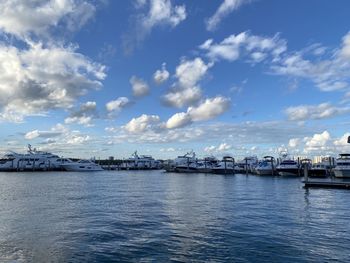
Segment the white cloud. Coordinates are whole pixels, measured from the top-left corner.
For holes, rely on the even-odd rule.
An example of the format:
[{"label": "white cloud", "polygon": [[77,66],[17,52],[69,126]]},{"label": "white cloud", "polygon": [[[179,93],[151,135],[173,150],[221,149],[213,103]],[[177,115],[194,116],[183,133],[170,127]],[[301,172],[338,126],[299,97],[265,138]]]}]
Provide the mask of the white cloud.
[{"label": "white cloud", "polygon": [[159,27],[167,27],[174,28],[187,18],[187,14],[185,5],[173,5],[171,0],[138,0],[134,1],[137,12],[137,14],[131,17],[132,25],[132,30],[123,36],[122,38],[124,50],[127,53],[131,53],[136,46],[140,45],[147,36],[151,33],[154,28]]},{"label": "white cloud", "polygon": [[130,83],[132,86],[133,95],[136,97],[140,97],[145,96],[149,94],[149,87],[147,83],[143,80],[139,78],[135,77],[137,76],[132,76],[130,80]]},{"label": "white cloud", "polygon": [[349,59],[350,57],[350,32],[348,33],[343,37],[343,41],[340,54],[346,59],[346,58]]},{"label": "white cloud", "polygon": [[126,97],[120,97],[115,100],[109,101],[110,102],[106,103],[106,107],[107,111],[112,112],[119,112],[124,108],[130,104],[130,100]]},{"label": "white cloud", "polygon": [[298,138],[293,138],[289,140],[288,146],[292,148],[296,148],[299,144],[300,143],[300,139]]},{"label": "white cloud", "polygon": [[86,127],[90,127],[93,126],[92,122],[93,118],[90,116],[83,116],[77,117],[79,116],[76,116],[72,117],[68,117],[63,121],[67,124],[72,124],[74,123],[86,126]]},{"label": "white cloud", "polygon": [[198,84],[199,80],[200,82],[206,74],[208,70],[212,65],[211,63],[205,64],[201,58],[198,57],[192,60],[182,60],[180,64],[176,69],[176,73],[175,75],[178,81],[174,85],[163,98],[165,104],[174,107],[180,107],[193,105],[201,99],[202,93],[200,86]]},{"label": "white cloud", "polygon": [[209,18],[206,22],[206,29],[210,31],[215,30],[222,20],[224,18],[232,12],[240,8],[242,5],[251,2],[248,0],[224,0],[214,14],[214,15]]},{"label": "white cloud", "polygon": [[191,107],[188,109],[188,113],[193,121],[203,121],[207,120],[212,119],[222,114],[228,110],[230,106],[230,99],[222,97],[223,96],[218,96],[214,98],[207,99],[202,103],[196,107]]},{"label": "white cloud", "polygon": [[350,108],[348,107],[336,107],[329,103],[322,103],[318,105],[303,105],[292,107],[287,108],[285,111],[289,120],[296,121],[303,121],[311,119],[324,119],[333,117],[350,112]]},{"label": "white cloud", "polygon": [[231,145],[227,143],[221,143],[221,144],[217,146],[213,145],[205,147],[204,150],[204,151],[208,153],[212,153],[225,152],[231,149],[232,149],[232,145]]},{"label": "white cloud", "polygon": [[62,134],[62,132],[60,131],[56,131],[52,130],[50,131],[46,131],[32,130],[34,131],[27,132],[24,137],[29,140],[37,138],[49,138],[56,137]]},{"label": "white cloud", "polygon": [[187,15],[186,13],[186,9],[184,5],[173,6],[170,0],[149,0],[149,11],[147,15],[142,17],[142,25],[146,30],[151,31],[154,26],[161,25],[168,25],[174,27],[178,25],[181,21],[185,20]]},{"label": "white cloud", "polygon": [[85,135],[76,134],[72,135],[67,141],[66,140],[67,144],[78,145],[85,143],[91,139],[89,135]]},{"label": "white cloud", "polygon": [[204,43],[198,47],[205,51],[207,57],[214,61],[221,60],[235,61],[243,55],[248,57],[248,62],[253,63],[257,63],[265,60],[269,55],[273,61],[279,61],[281,54],[285,52],[287,48],[285,40],[279,38],[279,36],[277,33],[273,38],[252,35],[248,32],[242,32],[236,35],[232,34],[219,43],[214,43],[213,39],[207,39]]},{"label": "white cloud", "polygon": [[139,133],[143,132],[148,129],[150,129],[152,128],[154,124],[159,124],[160,120],[159,116],[155,115],[150,115],[142,114],[140,117],[136,118],[134,118],[130,121],[124,126],[125,130],[126,130],[131,133]]},{"label": "white cloud", "polygon": [[81,104],[79,110],[72,111],[69,117],[66,118],[65,121],[66,124],[70,124],[75,123],[89,127],[93,126],[92,122],[94,118],[97,118],[98,116],[96,109],[96,102],[92,101],[88,101],[88,102]]},{"label": "white cloud", "polygon": [[202,91],[199,87],[195,86],[196,87],[191,87],[184,89],[175,88],[170,90],[163,98],[164,103],[169,106],[174,107],[180,108],[184,106],[192,105],[199,101],[201,99],[202,95]]},{"label": "white cloud", "polygon": [[198,105],[194,107],[189,107],[187,112],[183,112],[174,114],[166,123],[166,128],[170,129],[174,128],[178,128],[186,126],[193,122],[204,121],[212,119],[222,114],[228,110],[230,106],[230,99],[220,96],[215,97],[207,99]]},{"label": "white cloud", "polygon": [[[344,90],[349,87],[350,71],[350,32],[343,37],[343,40],[339,48],[328,54],[324,52],[318,52],[313,49],[308,49],[292,53],[286,55],[279,61],[271,66],[271,68],[274,74],[306,79],[310,80],[322,91],[328,91]],[[316,56],[316,60],[311,58],[305,59],[306,56],[310,57],[310,54]]]},{"label": "white cloud", "polygon": [[177,113],[170,117],[166,123],[166,128],[170,129],[183,127],[188,125],[193,122],[189,114],[184,112],[180,112],[182,113]]},{"label": "white cloud", "polygon": [[20,50],[13,46],[7,46],[0,43],[0,120],[15,121],[22,121],[25,116],[39,114],[45,114],[48,110],[60,108],[68,108],[74,105],[75,100],[89,91],[99,89],[102,85],[101,80],[105,79],[105,67],[91,61],[86,57],[81,54],[76,52],[76,47],[70,46],[71,47],[51,46],[45,47],[41,44],[34,44],[26,49]]},{"label": "white cloud", "polygon": [[169,73],[166,69],[166,65],[164,62],[162,65],[162,69],[156,71],[153,75],[154,82],[159,85],[163,83],[168,79],[170,74]]},{"label": "white cloud", "polygon": [[308,149],[318,149],[318,148],[326,146],[327,143],[330,139],[330,135],[328,131],[324,131],[323,133],[318,134],[314,134],[311,138],[307,138],[305,141],[305,144]]},{"label": "white cloud", "polygon": [[334,145],[337,146],[343,147],[348,146],[349,146],[348,141],[347,143],[348,139],[348,138],[350,135],[349,131],[348,133],[345,133],[341,138],[334,140]]},{"label": "white cloud", "polygon": [[78,29],[94,16],[96,7],[87,1],[69,0],[37,0],[33,1],[21,0],[2,0],[0,4],[0,29],[7,33],[15,35],[21,38],[28,38],[32,34],[43,36],[46,36],[51,28],[64,24],[68,29],[73,30]]}]

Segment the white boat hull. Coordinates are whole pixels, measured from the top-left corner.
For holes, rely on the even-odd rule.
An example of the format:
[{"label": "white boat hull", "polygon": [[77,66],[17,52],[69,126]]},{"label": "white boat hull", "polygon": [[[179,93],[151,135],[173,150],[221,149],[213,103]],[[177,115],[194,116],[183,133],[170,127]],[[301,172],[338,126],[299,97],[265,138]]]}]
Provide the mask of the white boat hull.
[{"label": "white boat hull", "polygon": [[287,169],[285,170],[278,170],[278,174],[281,176],[302,176],[299,173],[298,169],[293,170],[291,169]]},{"label": "white boat hull", "polygon": [[67,171],[87,172],[90,171],[103,171],[103,168],[101,166],[97,165],[93,165],[73,164],[68,164],[66,165],[62,165],[62,168],[66,170]]},{"label": "white boat hull", "polygon": [[334,176],[337,178],[350,178],[350,169],[334,169]]},{"label": "white boat hull", "polygon": [[257,176],[258,175],[276,175],[277,173],[275,170],[274,172],[270,169],[256,169]]}]

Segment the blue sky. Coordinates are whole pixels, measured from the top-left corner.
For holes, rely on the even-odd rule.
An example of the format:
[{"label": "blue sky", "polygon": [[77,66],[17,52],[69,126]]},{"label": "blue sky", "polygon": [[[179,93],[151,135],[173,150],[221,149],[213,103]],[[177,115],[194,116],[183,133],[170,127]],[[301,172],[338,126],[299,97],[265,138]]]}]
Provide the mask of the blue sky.
[{"label": "blue sky", "polygon": [[160,158],[170,158],[192,149],[201,156],[213,154],[218,156],[229,153],[236,156],[275,154],[286,148],[294,155],[332,155],[349,150],[345,139],[349,135],[350,85],[350,2],[343,0],[336,1],[220,0],[205,1],[147,0],[121,1],[95,0],[38,0],[34,1],[4,0],[0,4],[0,151],[14,150],[23,152],[28,142],[38,148],[67,156],[90,157],[128,157],[134,150]]}]

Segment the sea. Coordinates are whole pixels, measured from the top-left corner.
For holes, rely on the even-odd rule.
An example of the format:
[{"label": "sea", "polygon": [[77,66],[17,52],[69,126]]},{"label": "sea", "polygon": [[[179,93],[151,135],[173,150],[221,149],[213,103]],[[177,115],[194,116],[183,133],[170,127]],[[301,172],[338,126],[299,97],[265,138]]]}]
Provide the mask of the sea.
[{"label": "sea", "polygon": [[266,262],[350,262],[350,191],[330,189],[304,189],[300,178],[265,177],[252,175],[177,174],[160,171],[103,171],[86,173],[80,172],[48,172],[0,173],[0,262]]}]

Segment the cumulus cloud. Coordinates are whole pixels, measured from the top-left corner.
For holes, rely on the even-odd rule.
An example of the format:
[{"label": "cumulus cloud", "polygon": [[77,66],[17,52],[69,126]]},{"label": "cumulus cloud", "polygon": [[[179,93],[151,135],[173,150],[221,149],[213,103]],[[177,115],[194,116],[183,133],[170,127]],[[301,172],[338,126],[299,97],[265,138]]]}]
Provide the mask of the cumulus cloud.
[{"label": "cumulus cloud", "polygon": [[169,73],[166,69],[166,63],[163,63],[162,65],[162,69],[156,71],[153,75],[153,79],[155,83],[159,85],[163,83],[168,80],[170,74]]},{"label": "cumulus cloud", "polygon": [[208,70],[212,65],[211,63],[207,64],[200,58],[198,57],[192,60],[182,60],[180,64],[176,69],[176,75],[177,81],[171,89],[167,93],[163,98],[164,103],[169,106],[180,108],[184,106],[189,106],[194,104],[200,100],[202,96],[202,91],[198,83],[201,81],[206,74]]},{"label": "cumulus cloud", "polygon": [[95,6],[87,1],[75,0],[38,0],[34,1],[20,0],[3,0],[0,4],[0,29],[7,33],[15,35],[21,38],[28,38],[33,34],[46,37],[52,27],[56,27],[62,24],[70,30],[75,30],[81,27],[90,19],[94,16],[95,10]]},{"label": "cumulus cloud", "polygon": [[108,112],[114,112],[118,113],[124,108],[129,105],[130,105],[131,102],[130,101],[127,97],[120,97],[115,100],[110,101],[107,103],[106,104],[106,108]]},{"label": "cumulus cloud", "polygon": [[188,125],[193,122],[192,121],[191,117],[188,113],[182,112],[181,113],[177,113],[172,116],[167,120],[166,124],[166,128],[170,129],[183,127]]},{"label": "cumulus cloud", "polygon": [[222,20],[232,12],[239,9],[241,6],[250,2],[252,1],[248,0],[224,0],[216,11],[206,22],[206,26],[207,30],[212,31],[216,29]]},{"label": "cumulus cloud", "polygon": [[215,118],[228,110],[230,106],[230,99],[220,96],[215,97],[207,99],[198,105],[194,107],[189,107],[187,112],[176,113],[166,122],[166,126],[168,129],[177,128],[183,127],[192,123],[192,122],[203,121],[209,120]]},{"label": "cumulus cloud", "polygon": [[231,149],[232,149],[232,145],[231,145],[227,143],[221,143],[221,144],[217,146],[213,145],[205,147],[204,150],[204,151],[208,153],[212,153],[225,152]]},{"label": "cumulus cloud", "polygon": [[328,131],[324,131],[324,132],[319,134],[315,134],[310,138],[305,138],[305,142],[306,148],[307,151],[314,150],[324,149],[325,145],[326,146],[330,139],[331,138],[329,133]]},{"label": "cumulus cloud", "polygon": [[81,104],[79,109],[77,110],[73,110],[70,115],[70,116],[65,119],[65,123],[68,124],[77,123],[88,127],[93,126],[92,122],[94,118],[98,118],[98,114],[96,108],[96,102],[92,101],[87,101],[89,102],[83,103]]},{"label": "cumulus cloud", "polygon": [[149,94],[149,87],[147,83],[142,79],[135,77],[137,76],[132,76],[130,80],[130,84],[132,85],[132,91],[134,96],[136,97],[140,97],[145,96]]},{"label": "cumulus cloud", "polygon": [[248,58],[247,61],[251,63],[256,63],[261,62],[269,56],[272,60],[277,61],[279,60],[282,53],[286,51],[287,48],[286,41],[280,38],[278,34],[273,37],[265,37],[254,35],[252,35],[248,32],[243,32],[236,35],[233,34],[223,40],[219,43],[214,43],[214,39],[207,39],[204,43],[198,47],[205,51],[207,57],[214,61],[221,60],[235,61],[243,55]]},{"label": "cumulus cloud", "polygon": [[46,113],[48,110],[60,108],[69,108],[74,104],[75,100],[89,91],[99,89],[102,85],[101,81],[105,78],[105,67],[92,61],[81,54],[76,52],[76,47],[49,46],[45,47],[40,43],[34,44],[26,49],[21,50],[13,46],[8,46],[0,43],[0,119],[10,121],[22,121],[24,116]]},{"label": "cumulus cloud", "polygon": [[348,133],[346,133],[341,137],[337,139],[334,140],[334,144],[335,146],[346,147],[346,146],[349,147],[349,145],[347,141],[348,141],[348,138],[350,135],[349,131]]},{"label": "cumulus cloud", "polygon": [[176,26],[181,22],[186,19],[187,14],[186,13],[186,9],[184,5],[179,5],[173,6],[170,0],[149,0],[149,10],[147,15],[142,16],[141,21],[143,28],[149,31],[154,27],[158,25],[168,25],[172,27]]},{"label": "cumulus cloud", "polygon": [[291,107],[287,108],[285,111],[289,120],[296,121],[303,121],[313,119],[324,119],[333,117],[350,112],[350,108],[348,107],[336,107],[329,103],[322,103],[318,105],[303,105]]},{"label": "cumulus cloud", "polygon": [[140,117],[134,118],[125,125],[124,128],[127,131],[131,133],[139,133],[143,132],[148,129],[151,129],[155,124],[159,124],[160,120],[159,116],[155,115],[150,115],[142,114]]},{"label": "cumulus cloud", "polygon": [[230,99],[222,97],[223,96],[218,96],[216,97],[207,99],[196,107],[191,107],[188,109],[188,113],[193,121],[203,121],[212,119],[222,114],[228,110],[230,106]]},{"label": "cumulus cloud", "polygon": [[298,146],[300,142],[300,139],[298,138],[293,138],[289,140],[288,146],[292,148],[294,148]]},{"label": "cumulus cloud", "polygon": [[187,16],[186,9],[185,5],[173,5],[171,0],[138,0],[135,2],[135,6],[138,12],[135,16],[132,17],[133,24],[132,27],[132,31],[122,37],[124,49],[126,53],[131,53],[135,47],[141,43],[152,31],[156,27],[168,27],[173,28],[185,20]]}]

